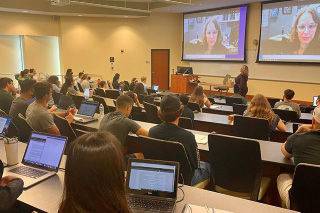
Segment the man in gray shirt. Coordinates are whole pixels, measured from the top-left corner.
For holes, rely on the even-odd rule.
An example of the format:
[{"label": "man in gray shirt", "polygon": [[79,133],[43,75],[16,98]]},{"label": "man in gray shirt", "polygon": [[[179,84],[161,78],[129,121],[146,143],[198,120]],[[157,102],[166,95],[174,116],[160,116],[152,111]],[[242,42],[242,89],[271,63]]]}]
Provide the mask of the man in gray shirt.
[{"label": "man in gray shirt", "polygon": [[288,89],[284,91],[284,93],[283,97],[284,101],[280,101],[276,103],[274,108],[283,110],[296,111],[297,113],[298,118],[302,117],[301,116],[300,106],[296,103],[292,102],[293,96],[294,98],[295,92],[293,90],[289,89]]}]

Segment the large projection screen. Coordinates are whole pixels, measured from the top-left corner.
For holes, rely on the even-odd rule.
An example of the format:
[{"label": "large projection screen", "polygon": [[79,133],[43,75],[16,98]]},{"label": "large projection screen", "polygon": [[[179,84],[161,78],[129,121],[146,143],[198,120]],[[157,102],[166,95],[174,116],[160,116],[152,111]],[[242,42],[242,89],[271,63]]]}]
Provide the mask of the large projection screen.
[{"label": "large projection screen", "polygon": [[258,59],[259,62],[298,62],[303,63],[307,62],[316,63],[320,63],[320,2],[307,0],[305,1],[300,1],[287,1],[272,3],[266,3],[262,5],[262,15],[261,24],[260,41]]},{"label": "large projection screen", "polygon": [[230,8],[218,9],[188,13],[185,13],[183,17],[184,24],[183,45],[182,60],[191,61],[245,61],[245,41],[246,27],[247,5],[242,6],[237,6]]}]

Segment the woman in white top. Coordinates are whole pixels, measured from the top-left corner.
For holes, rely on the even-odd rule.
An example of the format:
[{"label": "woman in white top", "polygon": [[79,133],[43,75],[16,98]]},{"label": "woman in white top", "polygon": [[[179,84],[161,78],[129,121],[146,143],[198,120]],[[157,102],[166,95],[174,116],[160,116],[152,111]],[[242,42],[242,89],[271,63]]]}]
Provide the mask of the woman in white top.
[{"label": "woman in white top", "polygon": [[88,74],[84,74],[82,77],[81,83],[80,83],[83,90],[85,91],[86,89],[90,89],[90,85],[88,79],[89,75],[88,77]]},{"label": "woman in white top", "polygon": [[203,91],[203,87],[201,86],[197,86],[194,90],[189,100],[190,102],[194,102],[199,104],[200,108],[203,108],[204,106],[204,105],[209,108],[210,108],[211,104],[207,97],[204,93]]},{"label": "woman in white top", "polygon": [[50,76],[47,80],[47,82],[51,84],[52,86],[53,91],[59,93],[60,91],[60,87],[59,89],[60,83],[59,78],[56,76]]}]

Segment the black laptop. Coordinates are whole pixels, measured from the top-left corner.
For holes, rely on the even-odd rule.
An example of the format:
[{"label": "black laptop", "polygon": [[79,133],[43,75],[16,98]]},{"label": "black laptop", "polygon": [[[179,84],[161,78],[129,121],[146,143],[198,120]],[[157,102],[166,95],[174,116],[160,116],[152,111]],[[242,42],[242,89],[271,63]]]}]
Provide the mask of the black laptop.
[{"label": "black laptop", "polygon": [[96,118],[94,118],[94,115],[99,105],[99,102],[93,101],[89,101],[83,100],[81,104],[78,113],[74,116],[74,120],[81,123],[88,123],[93,122],[99,120]]}]

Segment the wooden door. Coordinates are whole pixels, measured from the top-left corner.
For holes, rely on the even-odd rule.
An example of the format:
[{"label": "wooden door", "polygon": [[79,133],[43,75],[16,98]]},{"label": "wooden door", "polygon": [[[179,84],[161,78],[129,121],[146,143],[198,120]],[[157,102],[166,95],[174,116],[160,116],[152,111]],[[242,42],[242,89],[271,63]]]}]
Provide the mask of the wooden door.
[{"label": "wooden door", "polygon": [[169,88],[169,73],[170,67],[169,69],[170,59],[170,50],[168,49],[152,49],[151,52],[151,81],[152,85],[159,85],[159,90],[168,90]]}]

